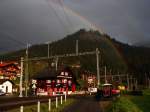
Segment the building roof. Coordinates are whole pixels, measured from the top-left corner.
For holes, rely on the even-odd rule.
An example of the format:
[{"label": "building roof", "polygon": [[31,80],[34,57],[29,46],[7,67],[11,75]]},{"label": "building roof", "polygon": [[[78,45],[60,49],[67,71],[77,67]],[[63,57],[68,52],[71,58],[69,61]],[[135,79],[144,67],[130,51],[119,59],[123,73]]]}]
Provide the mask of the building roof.
[{"label": "building roof", "polygon": [[14,65],[15,68],[18,69],[20,69],[16,66],[18,65],[14,62],[2,62],[4,63],[0,63],[0,68],[6,67]]},{"label": "building roof", "polygon": [[57,74],[58,73],[54,70],[50,68],[46,67],[43,71],[41,71],[31,78],[36,79],[42,79],[40,80],[49,79],[55,79]]},{"label": "building roof", "polygon": [[[52,79],[63,78],[65,77],[58,77],[61,76],[61,72],[68,72],[68,77],[71,78],[72,78],[72,81],[73,79],[75,83],[76,81],[75,82],[76,79],[73,73],[69,67],[66,67],[62,69],[57,71],[49,67],[46,67],[44,70],[38,73],[34,76],[31,78],[34,79],[45,80]],[[66,76],[65,78],[67,78]]]},{"label": "building roof", "polygon": [[12,82],[10,83],[15,84],[13,82],[7,79],[0,79],[0,84],[2,84],[7,81]]}]

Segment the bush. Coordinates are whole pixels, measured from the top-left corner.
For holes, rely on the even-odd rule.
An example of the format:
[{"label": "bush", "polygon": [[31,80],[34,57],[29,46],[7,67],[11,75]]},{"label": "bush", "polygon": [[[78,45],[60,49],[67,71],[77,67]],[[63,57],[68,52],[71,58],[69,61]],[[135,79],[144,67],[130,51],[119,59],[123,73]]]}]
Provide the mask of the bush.
[{"label": "bush", "polygon": [[143,92],[141,91],[130,91],[126,94],[130,95],[141,96],[143,95]]}]

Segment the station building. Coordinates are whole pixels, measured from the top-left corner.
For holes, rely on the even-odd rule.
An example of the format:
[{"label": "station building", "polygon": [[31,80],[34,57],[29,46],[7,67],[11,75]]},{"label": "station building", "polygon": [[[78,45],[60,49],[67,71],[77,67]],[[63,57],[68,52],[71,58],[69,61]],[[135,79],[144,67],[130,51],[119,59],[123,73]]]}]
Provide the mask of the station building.
[{"label": "station building", "polygon": [[46,68],[41,72],[36,75],[32,78],[32,86],[31,86],[33,90],[33,93],[36,95],[47,95],[52,96],[60,94],[70,94],[76,90],[76,80],[75,76],[72,71],[69,67],[66,67],[60,70],[56,71],[50,68]]}]

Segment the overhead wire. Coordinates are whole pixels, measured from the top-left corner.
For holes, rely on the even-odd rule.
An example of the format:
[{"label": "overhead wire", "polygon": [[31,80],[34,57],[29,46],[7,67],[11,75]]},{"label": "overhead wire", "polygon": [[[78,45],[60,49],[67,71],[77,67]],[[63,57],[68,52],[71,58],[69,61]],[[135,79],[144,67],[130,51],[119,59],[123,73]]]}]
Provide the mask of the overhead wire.
[{"label": "overhead wire", "polygon": [[[0,31],[0,33],[4,34],[5,35],[5,39],[11,41],[15,42],[17,48],[18,47],[25,47],[26,44],[21,41],[20,41],[14,38],[16,37],[12,34],[5,31]],[[3,49],[7,49],[5,48],[0,48]]]},{"label": "overhead wire", "polygon": [[[58,0],[60,5],[61,5],[64,11],[64,12],[66,15],[67,20],[69,23],[73,28],[74,29],[76,28],[74,27],[73,26],[73,25],[69,18],[69,16],[67,14],[68,8],[69,10],[69,11],[78,17],[82,19],[81,20],[88,22],[89,25],[90,23],[90,28],[93,30],[97,30],[101,32],[103,34],[104,34],[104,30],[103,29],[96,26],[97,25],[93,23],[79,13],[74,11],[75,10],[73,10],[69,8],[65,5],[64,0]],[[67,10],[67,11],[66,12],[66,10]]]},{"label": "overhead wire", "polygon": [[[56,10],[52,5],[49,0],[45,0],[48,4],[48,6],[50,9],[51,7],[55,15],[59,21],[60,23],[63,27],[64,28],[65,28],[68,34],[69,32],[68,33],[69,30],[64,23],[58,14]],[[50,0],[52,1],[54,0]],[[66,29],[66,28],[67,28],[68,29]]]},{"label": "overhead wire", "polygon": [[[0,51],[2,52],[7,51],[9,51],[9,49],[5,47],[4,49],[4,47],[0,47]],[[2,53],[0,53],[0,54],[1,54]]]},{"label": "overhead wire", "polygon": [[68,24],[69,24],[69,30],[71,26],[73,29],[74,27],[65,9],[64,0],[58,0],[59,3],[63,10],[64,15]]}]

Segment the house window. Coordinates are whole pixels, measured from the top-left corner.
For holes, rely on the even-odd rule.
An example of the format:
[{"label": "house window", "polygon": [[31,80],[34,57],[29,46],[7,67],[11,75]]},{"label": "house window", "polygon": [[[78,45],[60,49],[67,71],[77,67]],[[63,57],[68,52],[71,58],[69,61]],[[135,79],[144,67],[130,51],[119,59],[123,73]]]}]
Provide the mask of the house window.
[{"label": "house window", "polygon": [[65,72],[65,76],[68,76],[68,72]]},{"label": "house window", "polygon": [[61,72],[61,75],[64,75],[64,72]]}]

